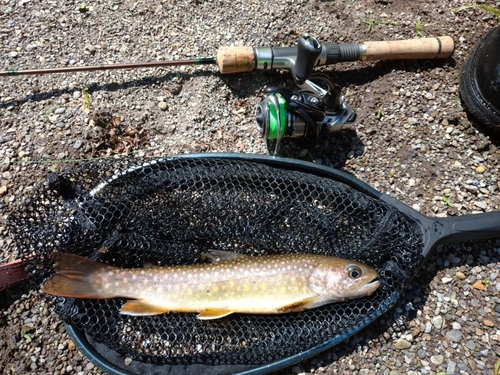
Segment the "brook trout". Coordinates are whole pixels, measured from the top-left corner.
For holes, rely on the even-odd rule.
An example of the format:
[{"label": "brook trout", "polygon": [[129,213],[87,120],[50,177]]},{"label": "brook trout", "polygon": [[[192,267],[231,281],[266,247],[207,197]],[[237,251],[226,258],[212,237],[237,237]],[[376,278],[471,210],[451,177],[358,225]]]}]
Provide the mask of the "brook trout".
[{"label": "brook trout", "polygon": [[122,306],[120,313],[131,315],[152,315],[175,312],[198,313],[197,318],[206,320],[221,318],[233,313],[266,314],[277,314],[300,311],[339,301],[371,295],[379,286],[378,275],[375,270],[361,263],[336,257],[307,254],[297,254],[258,256],[248,256],[226,251],[212,251],[204,255],[212,263],[191,265],[127,269],[111,266],[72,254],[58,253],[53,255],[55,273],[42,287],[43,292],[58,296],[79,298],[102,299],[122,297],[131,299]]}]

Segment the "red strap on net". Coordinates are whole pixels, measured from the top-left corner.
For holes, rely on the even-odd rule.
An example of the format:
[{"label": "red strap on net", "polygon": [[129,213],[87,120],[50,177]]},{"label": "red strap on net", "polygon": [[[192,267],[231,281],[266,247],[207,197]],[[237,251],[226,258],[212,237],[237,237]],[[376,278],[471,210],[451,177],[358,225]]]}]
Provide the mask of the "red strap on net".
[{"label": "red strap on net", "polygon": [[17,260],[7,264],[0,265],[0,291],[7,289],[13,286],[25,281],[28,277],[28,276],[25,270],[23,262],[21,260]]}]

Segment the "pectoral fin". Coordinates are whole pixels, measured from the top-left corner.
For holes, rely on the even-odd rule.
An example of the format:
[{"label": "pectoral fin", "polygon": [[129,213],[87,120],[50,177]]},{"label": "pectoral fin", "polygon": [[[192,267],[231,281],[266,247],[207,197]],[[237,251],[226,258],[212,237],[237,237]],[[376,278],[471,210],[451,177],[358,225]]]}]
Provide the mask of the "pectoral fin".
[{"label": "pectoral fin", "polygon": [[202,257],[209,260],[213,263],[221,261],[225,261],[233,259],[244,258],[248,257],[246,255],[234,252],[219,250],[210,250],[206,253],[202,253]]},{"label": "pectoral fin", "polygon": [[128,301],[120,308],[120,313],[127,315],[138,316],[156,315],[163,314],[171,311],[162,307],[152,305],[142,300],[132,300]]},{"label": "pectoral fin", "polygon": [[207,320],[218,319],[229,315],[233,313],[234,312],[229,310],[213,309],[208,309],[201,311],[197,316],[198,319],[203,320]]}]

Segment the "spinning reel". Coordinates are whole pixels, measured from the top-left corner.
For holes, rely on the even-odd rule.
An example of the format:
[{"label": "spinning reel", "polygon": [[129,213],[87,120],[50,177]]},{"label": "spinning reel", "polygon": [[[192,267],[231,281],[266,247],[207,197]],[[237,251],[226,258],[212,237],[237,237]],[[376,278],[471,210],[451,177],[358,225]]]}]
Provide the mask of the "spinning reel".
[{"label": "spinning reel", "polygon": [[322,46],[316,39],[306,34],[299,39],[296,58],[289,61],[289,67],[295,82],[301,90],[294,90],[282,87],[268,87],[264,91],[268,96],[256,106],[255,113],[256,122],[260,133],[265,138],[268,151],[271,155],[277,155],[281,145],[281,138],[302,138],[312,135],[318,139],[321,133],[334,133],[346,129],[352,128],[356,115],[350,106],[344,102],[341,96],[341,87],[333,83],[327,75],[319,73],[311,74],[315,64],[322,51]]}]

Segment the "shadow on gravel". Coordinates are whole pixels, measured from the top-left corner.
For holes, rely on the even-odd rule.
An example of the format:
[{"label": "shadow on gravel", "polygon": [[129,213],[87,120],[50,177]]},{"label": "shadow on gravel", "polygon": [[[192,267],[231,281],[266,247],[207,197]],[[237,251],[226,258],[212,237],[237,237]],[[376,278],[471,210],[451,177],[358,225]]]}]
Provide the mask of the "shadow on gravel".
[{"label": "shadow on gravel", "polygon": [[354,130],[350,129],[331,134],[327,133],[320,134],[316,139],[316,135],[303,138],[286,138],[281,140],[281,144],[279,148],[279,152],[276,154],[276,144],[275,140],[266,142],[269,154],[312,162],[316,163],[337,169],[342,169],[345,165],[347,160],[362,156],[365,150],[364,145]]},{"label": "shadow on gravel", "polygon": [[[468,120],[469,120],[473,127],[483,134],[489,137],[492,144],[498,149],[500,149],[500,130],[497,132],[493,131],[491,128],[486,126],[480,122],[471,114],[465,109],[464,110],[465,112]],[[462,104],[462,107],[465,108],[465,106],[461,100]],[[500,127],[500,123],[498,126]]]},{"label": "shadow on gravel", "polygon": [[450,67],[452,68],[456,66],[456,61],[452,58],[447,59],[423,60],[398,60],[378,61],[370,66],[363,66],[364,62],[359,62],[359,68],[346,70],[333,70],[330,74],[335,76],[334,82],[344,86],[352,84],[360,86],[372,82],[385,75],[395,71],[400,71],[414,73],[446,67]]},{"label": "shadow on gravel", "polygon": [[[93,83],[86,86],[90,92],[106,91],[110,92],[137,87],[146,87],[155,84],[159,84],[173,81],[175,79],[180,79],[184,81],[189,78],[211,76],[219,73],[211,71],[198,71],[191,73],[186,73],[176,72],[168,73],[163,76],[153,76],[153,75],[136,80],[121,82],[120,83],[114,82],[105,83],[101,84]],[[72,88],[70,89],[57,89],[48,91],[46,90],[39,90],[33,94],[24,97],[20,99],[16,99],[6,102],[0,103],[0,109],[5,109],[13,105],[15,106],[19,106],[29,101],[35,101],[37,102],[50,99],[54,97],[58,97],[64,94],[71,94],[80,88]]]},{"label": "shadow on gravel", "polygon": [[[21,298],[23,294],[28,293],[30,289],[29,283],[24,283],[26,284],[17,285],[9,288],[0,292],[0,311],[8,309],[10,305]],[[0,319],[0,326],[3,325]]]}]

